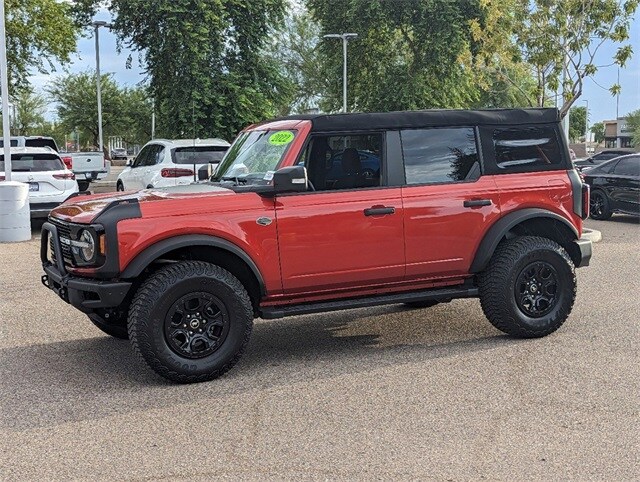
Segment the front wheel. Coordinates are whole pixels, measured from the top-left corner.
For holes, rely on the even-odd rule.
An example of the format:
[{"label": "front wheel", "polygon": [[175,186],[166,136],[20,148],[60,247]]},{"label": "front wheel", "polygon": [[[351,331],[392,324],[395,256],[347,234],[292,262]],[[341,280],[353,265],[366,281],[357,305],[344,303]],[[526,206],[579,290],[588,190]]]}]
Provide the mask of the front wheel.
[{"label": "front wheel", "polygon": [[479,276],[479,290],[481,306],[488,320],[497,328],[506,333],[517,337],[528,338],[545,336],[557,330],[565,321],[570,313],[574,303],[577,287],[574,266],[566,251],[559,245],[550,239],[530,236],[524,236],[501,242],[490,261],[489,266]]},{"label": "front wheel", "polygon": [[129,314],[128,327],[129,338],[135,350],[149,366],[160,375],[172,381],[183,383],[207,381],[219,377],[234,366],[240,358],[248,342],[253,324],[253,307],[247,291],[237,278],[219,266],[199,261],[188,261],[173,264],[158,271],[144,282],[134,297]]}]

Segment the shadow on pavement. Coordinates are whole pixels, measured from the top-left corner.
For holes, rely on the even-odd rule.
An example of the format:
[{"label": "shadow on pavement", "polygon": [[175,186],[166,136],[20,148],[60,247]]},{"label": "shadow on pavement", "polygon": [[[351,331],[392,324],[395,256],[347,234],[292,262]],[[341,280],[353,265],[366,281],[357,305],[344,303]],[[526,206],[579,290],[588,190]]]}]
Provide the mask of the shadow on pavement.
[{"label": "shadow on pavement", "polygon": [[128,342],[104,336],[93,338],[0,350],[0,375],[2,382],[2,425],[14,430],[53,426],[66,422],[107,417],[116,413],[128,413],[211,398],[218,399],[239,394],[252,389],[289,385],[296,382],[336,377],[345,374],[372,371],[380,368],[492,349],[506,343],[519,343],[514,339],[499,335],[482,316],[476,305],[467,317],[461,314],[469,301],[465,300],[455,307],[450,304],[424,310],[409,310],[400,305],[301,317],[284,320],[257,323],[247,351],[240,363],[225,376],[213,382],[191,385],[176,385],[162,380],[137,359]]}]

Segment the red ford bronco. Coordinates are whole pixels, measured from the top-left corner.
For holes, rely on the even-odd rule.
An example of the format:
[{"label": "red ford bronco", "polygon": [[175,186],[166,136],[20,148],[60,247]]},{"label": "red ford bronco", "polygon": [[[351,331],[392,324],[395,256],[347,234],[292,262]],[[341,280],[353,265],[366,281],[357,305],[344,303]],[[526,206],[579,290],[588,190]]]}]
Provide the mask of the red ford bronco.
[{"label": "red ford bronco", "polygon": [[171,188],[75,197],[53,211],[43,229],[41,256],[45,273],[42,283],[81,311],[101,330],[118,338],[129,338],[136,352],[159,374],[176,382],[196,382],[216,378],[236,364],[248,343],[255,317],[270,318],[395,303],[426,307],[458,298],[478,298],[488,320],[501,331],[517,337],[541,337],[556,331],[569,316],[576,294],[575,268],[589,264],[592,243],[582,237],[582,220],[588,216],[589,190],[572,166],[556,109],[521,110],[457,110],[293,116],[252,126],[240,133],[209,182]]}]

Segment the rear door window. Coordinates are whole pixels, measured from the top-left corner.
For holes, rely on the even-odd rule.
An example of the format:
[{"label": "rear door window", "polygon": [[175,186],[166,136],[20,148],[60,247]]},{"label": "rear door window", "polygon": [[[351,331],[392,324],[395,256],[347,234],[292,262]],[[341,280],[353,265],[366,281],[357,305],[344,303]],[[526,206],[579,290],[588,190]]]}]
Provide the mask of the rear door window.
[{"label": "rear door window", "polygon": [[519,172],[530,170],[538,170],[542,168],[560,168],[563,163],[563,157],[556,131],[552,126],[524,126],[512,128],[495,129],[493,133],[493,143],[496,163],[499,169],[512,170]]},{"label": "rear door window", "polygon": [[480,166],[476,138],[474,129],[470,127],[457,127],[455,128],[442,128],[407,130],[401,131],[401,138],[406,180],[406,184],[449,183],[471,181],[477,180],[480,176]]},{"label": "rear door window", "polygon": [[614,174],[618,175],[627,176],[633,176],[637,177],[640,176],[640,156],[633,156],[627,158],[621,159],[617,164],[614,170]]}]

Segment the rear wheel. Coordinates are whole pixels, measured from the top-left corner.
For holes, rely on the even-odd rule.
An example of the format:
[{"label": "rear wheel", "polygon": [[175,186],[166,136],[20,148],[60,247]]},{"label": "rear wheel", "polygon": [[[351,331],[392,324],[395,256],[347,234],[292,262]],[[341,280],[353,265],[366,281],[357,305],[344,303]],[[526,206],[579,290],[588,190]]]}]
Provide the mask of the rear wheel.
[{"label": "rear wheel", "polygon": [[612,215],[612,213],[608,199],[606,195],[603,191],[599,190],[594,190],[590,196],[590,218],[597,220],[605,220],[609,219]]},{"label": "rear wheel", "polygon": [[129,336],[134,349],[150,367],[160,375],[175,382],[186,383],[206,381],[219,377],[235,365],[240,358],[248,342],[253,324],[253,308],[247,291],[237,278],[219,266],[199,261],[188,261],[173,264],[156,272],[140,287],[133,300],[129,314],[128,327]]},{"label": "rear wheel", "polygon": [[496,328],[510,335],[526,338],[545,336],[555,331],[564,323],[572,309],[576,294],[576,280],[574,266],[566,251],[554,241],[540,237],[525,236],[503,241],[496,250],[487,268],[479,277],[479,290],[481,306],[488,319]]},{"label": "rear wheel", "polygon": [[118,180],[116,186],[116,190],[119,191],[123,191],[125,190],[122,181]]},{"label": "rear wheel", "polygon": [[90,182],[88,181],[78,181],[78,183],[79,191],[83,192],[87,190],[89,188]]}]

